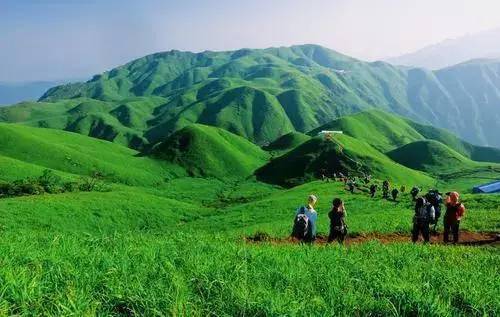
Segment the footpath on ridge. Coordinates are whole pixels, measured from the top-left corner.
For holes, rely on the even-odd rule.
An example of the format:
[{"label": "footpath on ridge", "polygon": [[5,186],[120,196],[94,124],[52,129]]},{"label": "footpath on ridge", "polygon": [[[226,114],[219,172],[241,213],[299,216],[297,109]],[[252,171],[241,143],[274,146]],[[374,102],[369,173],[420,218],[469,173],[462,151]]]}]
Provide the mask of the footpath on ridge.
[{"label": "footpath on ridge", "polygon": [[[411,242],[411,234],[395,233],[374,233],[348,234],[344,243],[346,245],[352,245],[369,242],[370,241],[378,241],[384,244],[397,243]],[[500,246],[500,234],[492,232],[479,232],[465,231],[466,230],[460,232],[460,240],[456,245],[471,246],[476,246],[491,245],[496,247]],[[245,242],[252,244],[266,243],[273,244],[298,244],[299,242],[292,237],[278,238],[271,237],[263,233],[257,233],[257,234],[244,238]],[[431,239],[430,244],[436,245],[439,244],[444,245],[442,233],[439,233],[435,235],[431,235]],[[323,245],[327,243],[328,236],[320,235],[316,239],[315,244]]]}]

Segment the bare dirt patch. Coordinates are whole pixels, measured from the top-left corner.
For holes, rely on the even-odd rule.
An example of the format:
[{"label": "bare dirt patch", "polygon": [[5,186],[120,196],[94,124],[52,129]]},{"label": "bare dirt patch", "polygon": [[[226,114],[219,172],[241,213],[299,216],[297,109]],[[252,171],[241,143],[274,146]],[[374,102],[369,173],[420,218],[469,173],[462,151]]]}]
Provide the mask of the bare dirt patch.
[{"label": "bare dirt patch", "polygon": [[[411,235],[402,233],[382,233],[372,232],[374,233],[349,234],[344,243],[347,245],[351,245],[363,243],[370,241],[378,241],[384,244],[387,244],[401,242],[411,242]],[[458,245],[475,246],[489,245],[496,246],[500,246],[500,234],[492,232],[483,232],[461,231]],[[245,238],[246,243],[259,243],[282,244],[296,244],[301,242],[291,237],[280,238],[272,237],[265,233],[255,233],[257,234]],[[444,244],[442,233],[431,235],[430,244]],[[328,237],[324,235],[319,235],[314,244],[327,244]],[[421,238],[419,243],[423,242]]]}]

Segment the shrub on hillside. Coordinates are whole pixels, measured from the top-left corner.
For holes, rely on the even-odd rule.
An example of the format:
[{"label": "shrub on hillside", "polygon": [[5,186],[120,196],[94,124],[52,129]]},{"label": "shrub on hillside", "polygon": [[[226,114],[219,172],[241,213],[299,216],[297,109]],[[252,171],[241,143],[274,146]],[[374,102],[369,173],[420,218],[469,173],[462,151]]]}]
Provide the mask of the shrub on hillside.
[{"label": "shrub on hillside", "polygon": [[56,175],[52,170],[44,170],[43,174],[38,178],[38,184],[43,187],[44,191],[47,193],[55,194],[56,193],[64,192],[65,187],[60,176]]},{"label": "shrub on hillside", "polygon": [[98,172],[92,172],[91,176],[87,177],[82,177],[79,182],[70,181],[65,183],[61,177],[50,170],[44,170],[41,176],[37,178],[31,178],[31,177],[10,182],[0,182],[0,197],[10,197],[30,195],[40,195],[45,193],[54,194],[67,192],[86,191],[109,191],[109,188],[105,185],[102,173]]},{"label": "shrub on hillside", "polygon": [[90,176],[82,177],[81,177],[79,185],[79,190],[82,191],[90,192],[95,191],[103,192],[105,191],[109,191],[109,188],[105,185],[104,180],[105,177],[103,173],[98,171],[93,171]]}]

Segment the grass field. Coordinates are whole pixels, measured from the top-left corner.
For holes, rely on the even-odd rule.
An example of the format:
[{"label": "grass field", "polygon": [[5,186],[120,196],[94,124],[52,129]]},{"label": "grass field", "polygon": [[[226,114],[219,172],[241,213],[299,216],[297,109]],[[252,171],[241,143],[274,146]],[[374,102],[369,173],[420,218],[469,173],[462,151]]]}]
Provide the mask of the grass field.
[{"label": "grass field", "polygon": [[[340,183],[314,182],[286,190],[252,181],[226,183],[219,180],[182,178],[173,180],[158,188],[117,186],[109,193],[76,193],[0,199],[1,228],[0,243],[0,313],[4,315],[144,315],[153,316],[176,315],[229,315],[236,316],[285,315],[496,315],[500,307],[498,269],[500,257],[497,247],[480,247],[426,246],[407,243],[382,244],[375,241],[346,248],[335,245],[310,247],[296,245],[250,244],[243,242],[245,237],[261,231],[275,237],[288,236],[294,211],[310,192],[318,195],[319,233],[326,233],[328,226],[326,214],[332,197],[345,198],[348,214],[350,233],[383,232],[409,233],[411,224],[411,204],[408,196],[403,196],[400,203],[370,198],[364,193],[348,194]],[[465,195],[464,203],[470,208],[462,228],[478,231],[500,231],[500,197]]]},{"label": "grass field", "polygon": [[[74,180],[98,170],[105,174],[108,192],[71,192],[0,199],[0,315],[53,316],[330,316],[334,315],[377,316],[496,316],[500,310],[500,277],[498,243],[475,246],[415,245],[410,242],[413,204],[407,192],[396,201],[369,198],[366,187],[359,187],[354,194],[348,193],[341,182],[318,181],[315,173],[323,166],[344,168],[353,173],[366,168],[378,183],[387,177],[395,187],[420,185],[425,191],[437,185],[441,191],[460,190],[467,212],[460,228],[475,233],[500,233],[500,195],[473,195],[469,193],[473,184],[498,175],[495,163],[479,163],[437,141],[418,140],[400,145],[385,137],[382,145],[392,145],[393,152],[380,152],[367,134],[356,137],[346,134],[332,142],[299,134],[285,136],[268,152],[243,138],[214,127],[192,125],[180,130],[148,152],[139,152],[120,145],[64,131],[0,123],[0,181],[10,182],[22,178],[39,176],[48,168],[64,178]],[[338,197],[345,201],[350,236],[396,234],[404,239],[382,242],[374,240],[344,246],[319,244],[312,246],[282,243],[289,235],[296,208],[304,204],[308,194],[318,195],[318,233],[325,236],[329,230],[328,213],[332,199]],[[282,181],[260,182],[252,172],[262,166],[272,170],[277,180],[302,179],[286,189],[275,184]],[[257,235],[271,237],[268,241],[253,243],[247,239]]]}]

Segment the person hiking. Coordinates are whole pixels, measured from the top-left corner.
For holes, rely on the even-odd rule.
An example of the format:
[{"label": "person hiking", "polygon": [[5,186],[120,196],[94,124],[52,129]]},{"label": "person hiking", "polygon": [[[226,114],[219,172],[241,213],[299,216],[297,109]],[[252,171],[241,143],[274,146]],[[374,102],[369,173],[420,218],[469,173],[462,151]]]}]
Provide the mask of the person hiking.
[{"label": "person hiking", "polygon": [[354,179],[349,179],[349,181],[347,183],[348,188],[351,193],[354,194],[355,187],[356,183],[356,180]]},{"label": "person hiking", "polygon": [[388,180],[385,180],[383,183],[382,188],[383,194],[383,198],[388,199],[389,197],[390,184]]},{"label": "person hiking", "polygon": [[433,227],[432,232],[433,234],[437,234],[437,227],[441,213],[441,205],[443,202],[442,194],[436,189],[431,189],[425,196],[426,200],[434,207],[435,211],[435,218],[433,222]]},{"label": "person hiking", "polygon": [[372,184],[370,187],[370,197],[373,198],[375,197],[376,192],[378,188],[379,187],[375,184]]},{"label": "person hiking", "polygon": [[365,185],[368,185],[371,181],[371,175],[365,173],[364,176],[364,181]]},{"label": "person hiking", "polygon": [[445,205],[446,207],[446,212],[444,218],[444,231],[443,236],[445,244],[449,242],[449,238],[450,230],[453,236],[453,243],[457,243],[459,240],[459,227],[461,219],[465,213],[465,207],[460,201],[460,196],[458,192],[450,192],[446,194],[447,196]]},{"label": "person hiking", "polygon": [[330,220],[330,231],[328,239],[328,244],[335,240],[339,243],[343,243],[347,234],[347,226],[345,220],[346,214],[346,210],[343,202],[340,198],[335,198],[332,203],[332,208],[328,215]]},{"label": "person hiking", "polygon": [[429,203],[423,197],[419,197],[416,201],[415,208],[415,213],[413,218],[412,241],[417,243],[420,233],[423,237],[425,243],[429,242],[430,236],[429,225],[434,219],[435,215],[435,211],[433,206]]},{"label": "person hiking", "polygon": [[399,194],[399,190],[396,188],[394,188],[391,192],[392,197],[393,201],[397,201],[398,196]]},{"label": "person hiking", "polygon": [[406,191],[406,186],[404,185],[402,185],[400,189],[401,194],[404,194]]},{"label": "person hiking", "polygon": [[413,201],[416,201],[417,197],[420,192],[420,188],[419,188],[416,186],[414,186],[410,192]]},{"label": "person hiking", "polygon": [[314,208],[318,198],[314,195],[309,195],[308,200],[306,205],[298,208],[295,216],[293,229],[292,232],[292,236],[300,241],[308,243],[313,243],[316,238],[316,223],[318,215]]}]

